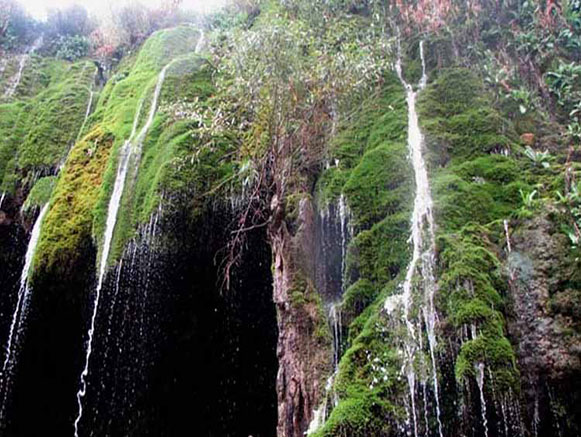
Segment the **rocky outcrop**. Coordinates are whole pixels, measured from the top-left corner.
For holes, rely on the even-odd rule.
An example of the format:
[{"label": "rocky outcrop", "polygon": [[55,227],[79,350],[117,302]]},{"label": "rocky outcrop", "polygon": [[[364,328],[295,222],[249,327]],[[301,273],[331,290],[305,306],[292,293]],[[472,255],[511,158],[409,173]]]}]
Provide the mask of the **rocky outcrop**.
[{"label": "rocky outcrop", "polygon": [[[282,437],[302,437],[307,429],[324,390],[324,377],[331,372],[331,364],[332,348],[320,299],[313,286],[314,282],[309,264],[314,257],[314,209],[310,198],[304,197],[299,203],[298,219],[292,225],[283,220],[283,207],[275,198],[271,205],[274,219],[269,231],[273,254],[274,300],[277,310],[279,335],[277,352],[279,363],[277,379],[278,413],[277,436]],[[297,229],[293,234],[291,228]]]},{"label": "rocky outcrop", "polygon": [[[581,369],[581,340],[578,334],[573,328],[578,322],[572,319],[571,315],[561,313],[558,309],[558,300],[567,299],[566,295],[574,291],[566,287],[574,272],[567,254],[569,247],[566,237],[547,216],[541,216],[530,222],[513,236],[513,250],[508,258],[509,273],[511,280],[510,286],[514,317],[510,326],[511,332],[518,340],[518,352],[522,371],[533,374],[543,374],[553,379],[558,379]],[[564,335],[567,330],[572,335]]]},{"label": "rocky outcrop", "polygon": [[[540,426],[540,421],[551,422],[544,425],[552,432],[558,430],[560,435],[572,435],[574,424],[579,421],[573,417],[565,417],[564,411],[573,412],[575,408],[569,409],[579,388],[576,376],[581,369],[581,336],[579,332],[579,322],[571,309],[578,305],[574,282],[578,275],[567,238],[552,219],[550,214],[543,214],[528,222],[512,236],[512,251],[508,257],[509,287],[511,310],[508,327],[516,347],[527,409],[533,425],[533,431]],[[567,305],[559,304],[567,301]]]}]

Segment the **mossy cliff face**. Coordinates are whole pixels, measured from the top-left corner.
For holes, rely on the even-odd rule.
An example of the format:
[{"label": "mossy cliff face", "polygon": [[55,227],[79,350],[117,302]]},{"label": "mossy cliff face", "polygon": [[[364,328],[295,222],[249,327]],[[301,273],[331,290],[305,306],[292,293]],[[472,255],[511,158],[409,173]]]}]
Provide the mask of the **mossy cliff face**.
[{"label": "mossy cliff face", "polygon": [[390,74],[376,94],[364,99],[352,120],[341,127],[331,147],[332,161],[338,164],[324,172],[319,183],[319,195],[321,207],[343,195],[350,211],[349,218],[353,233],[346,259],[346,290],[342,300],[343,327],[348,333],[347,349],[343,356],[329,397],[337,397],[339,401],[324,425],[314,434],[318,436],[350,435],[354,436],[375,435],[390,435],[405,415],[404,409],[398,406],[398,400],[404,392],[401,380],[398,376],[400,358],[391,346],[399,333],[390,331],[382,316],[382,304],[388,294],[394,293],[397,279],[401,277],[409,257],[407,241],[412,198],[412,178],[411,167],[407,158],[407,113],[403,88],[395,75]]},{"label": "mossy cliff face", "polygon": [[[440,400],[445,433],[512,435],[560,429],[571,435],[575,434],[577,418],[573,413],[574,396],[558,396],[530,379],[546,372],[559,374],[546,387],[556,387],[578,368],[576,325],[561,312],[571,310],[577,287],[569,262],[546,262],[532,277],[540,277],[526,294],[516,286],[511,265],[518,255],[509,253],[513,228],[538,229],[528,221],[540,204],[529,204],[524,197],[551,177],[560,171],[559,165],[542,169],[525,156],[518,130],[502,105],[498,105],[480,77],[468,69],[454,66],[453,56],[435,61],[440,68],[429,71],[430,82],[419,98],[420,123],[426,136],[426,153],[435,204],[438,259],[438,286],[437,307],[439,315],[438,377],[442,388]],[[408,392],[400,372],[401,360],[397,348],[398,327],[386,319],[381,304],[387,294],[396,293],[408,252],[405,237],[409,231],[409,200],[413,194],[403,186],[407,162],[392,152],[383,164],[378,153],[371,162],[379,166],[373,171],[363,172],[366,155],[350,177],[340,176],[342,163],[322,175],[323,198],[334,192],[346,194],[356,231],[349,250],[350,282],[356,281],[348,289],[343,300],[343,310],[348,323],[349,345],[342,359],[333,388],[340,400],[325,424],[315,435],[400,435],[402,423],[409,419]],[[566,237],[553,226],[532,239],[538,244],[534,257],[540,261],[552,255],[540,255],[541,247],[555,247],[553,259],[568,260]],[[569,279],[553,284],[554,302],[560,302],[547,314],[548,291],[544,281],[558,272]],[[345,131],[361,149],[365,143],[365,122]],[[381,179],[375,179],[371,186],[362,188],[368,174],[378,178],[383,170],[385,184],[390,188],[384,198],[378,189]],[[382,138],[392,138],[398,126],[383,122]],[[377,205],[384,199],[389,215],[378,223]],[[531,361],[532,343],[547,351]],[[571,333],[559,341],[551,342],[549,337],[565,330]],[[528,306],[535,315],[519,310],[531,299],[535,301]],[[559,349],[563,352],[560,360],[551,360]],[[375,234],[379,229],[393,229],[391,233]],[[428,52],[428,66],[437,57]],[[405,114],[401,111],[399,129],[405,122]],[[382,107],[393,110],[393,100]],[[563,217],[556,213],[552,217],[558,223]],[[556,414],[548,413],[551,409],[569,412]],[[427,48],[436,47],[436,43],[428,41]],[[480,369],[486,369],[481,381]]]},{"label": "mossy cliff face", "polygon": [[0,134],[2,138],[0,145],[0,190],[15,200],[19,204],[40,177],[54,175],[75,142],[83,123],[95,76],[96,68],[91,61],[84,61],[73,64],[42,58],[32,58],[23,70],[22,77],[14,95],[0,99]]},{"label": "mossy cliff face", "polygon": [[[400,437],[413,435],[412,408],[419,424],[417,434],[504,437],[579,433],[580,354],[579,297],[579,169],[574,132],[565,134],[564,121],[575,109],[573,102],[555,100],[555,115],[531,96],[551,63],[572,58],[563,51],[541,67],[528,57],[524,68],[505,53],[521,53],[528,40],[511,41],[478,13],[493,10],[505,21],[504,5],[481,4],[468,12],[471,20],[460,20],[466,2],[450,2],[449,15],[426,25],[421,7],[402,1],[394,8],[297,1],[265,3],[237,14],[218,14],[207,34],[209,56],[193,53],[202,33],[190,25],[159,31],[121,62],[103,89],[97,89],[88,120],[83,120],[96,69],[89,60],[71,64],[32,55],[17,92],[0,103],[0,190],[10,198],[0,213],[1,239],[12,247],[1,254],[9,269],[20,269],[24,243],[20,221],[28,225],[38,207],[50,201],[34,263],[35,310],[30,351],[22,374],[31,377],[27,395],[43,384],[39,363],[49,363],[58,376],[47,385],[53,390],[61,379],[74,395],[96,263],[123,144],[146,125],[159,72],[169,65],[152,123],[129,170],[115,228],[97,327],[91,388],[86,403],[99,406],[85,416],[82,426],[96,432],[130,435],[175,434],[196,415],[209,435],[257,435],[287,437]],[[420,35],[424,43],[429,81],[416,100],[435,218],[436,346],[433,359],[422,346],[411,364],[416,384],[412,399],[403,348],[410,330],[383,305],[401,292],[411,254],[410,225],[415,192],[414,171],[409,158],[406,91],[393,69],[400,37],[403,77],[413,84],[421,78]],[[74,397],[64,393],[53,406],[45,390],[32,403],[61,435],[69,426]],[[354,58],[363,58],[355,85],[343,78],[354,73],[340,69]],[[517,85],[502,75],[510,68],[530,73],[529,82]],[[577,84],[562,71],[565,87],[549,83],[556,100]],[[410,314],[426,346],[421,307]],[[7,62],[0,88],[15,71],[18,59]],[[45,351],[52,346],[63,352],[66,364]],[[228,55],[245,67],[227,72]],[[248,234],[239,247],[228,254],[236,237]],[[422,279],[419,268],[410,282],[418,289]],[[25,394],[17,407],[27,419]],[[164,411],[157,399],[165,399],[173,411]],[[335,25],[328,35],[316,26]],[[369,56],[366,45],[382,48]],[[232,41],[251,41],[233,49]],[[270,62],[261,70],[263,54]],[[14,289],[18,277],[8,279]]]},{"label": "mossy cliff face", "polygon": [[479,362],[488,367],[493,379],[488,382],[502,390],[518,390],[518,376],[513,348],[507,338],[503,313],[504,303],[502,295],[506,287],[501,274],[498,253],[503,248],[492,243],[491,239],[500,239],[502,230],[501,222],[509,217],[522,189],[528,189],[518,170],[519,162],[513,155],[516,143],[510,137],[510,126],[495,109],[479,78],[469,71],[461,68],[438,71],[438,76],[422,96],[421,105],[425,131],[428,137],[428,145],[443,167],[434,172],[434,191],[436,202],[436,219],[439,225],[438,237],[442,273],[439,286],[443,313],[462,341],[455,365],[456,377],[461,384],[474,377]]},{"label": "mossy cliff face", "polygon": [[[561,220],[556,210],[552,209],[524,224],[512,234],[512,252],[508,255],[506,266],[510,280],[509,312],[509,331],[515,340],[519,366],[523,375],[522,384],[529,415],[541,417],[537,428],[550,434],[555,425],[571,435],[580,432],[577,417],[571,414],[579,400],[579,383],[578,373],[581,367],[579,317],[579,276],[578,261],[571,252],[567,238],[559,228]],[[552,409],[552,420],[546,420],[547,408]]]},{"label": "mossy cliff face", "polygon": [[315,230],[315,220],[313,204],[310,196],[304,195],[297,203],[297,214],[292,222],[284,218],[282,206],[273,204],[275,216],[281,221],[275,221],[270,227],[269,234],[273,255],[273,294],[277,312],[279,338],[277,350],[278,362],[277,390],[278,396],[278,418],[277,435],[300,437],[308,427],[313,413],[324,393],[325,376],[330,373],[331,338],[328,332],[322,300],[314,285],[315,281],[312,263],[315,253],[313,245]]},{"label": "mossy cliff face", "polygon": [[[84,136],[75,145],[56,185],[50,208],[46,218],[38,252],[44,255],[38,259],[38,271],[67,269],[83,251],[78,249],[94,243],[98,246],[103,234],[107,207],[117,169],[117,154],[121,145],[130,138],[134,124],[139,132],[148,116],[152,93],[163,65],[173,62],[167,73],[169,84],[177,78],[193,77],[205,84],[204,64],[193,57],[180,59],[183,55],[192,51],[199,37],[199,32],[191,27],[182,27],[158,32],[149,39],[136,57],[128,59],[122,64],[118,73],[110,79],[101,94],[95,110],[88,121]],[[161,180],[167,172],[167,164],[179,155],[180,135],[182,142],[189,131],[186,126],[180,128],[179,124],[169,127],[173,123],[161,112],[156,114],[149,134],[143,147],[143,160],[134,164],[139,167],[134,170],[130,178],[117,224],[114,243],[114,253],[118,254],[122,246],[133,233],[138,222],[148,219],[151,212],[156,206]],[[203,85],[198,97],[203,98],[208,95],[208,85]],[[163,131],[162,126],[168,128],[162,138],[162,147],[156,149],[156,144]],[[165,91],[161,98],[163,104],[169,90]],[[183,64],[190,64],[189,70],[184,70]],[[179,94],[170,97],[176,100]]]}]

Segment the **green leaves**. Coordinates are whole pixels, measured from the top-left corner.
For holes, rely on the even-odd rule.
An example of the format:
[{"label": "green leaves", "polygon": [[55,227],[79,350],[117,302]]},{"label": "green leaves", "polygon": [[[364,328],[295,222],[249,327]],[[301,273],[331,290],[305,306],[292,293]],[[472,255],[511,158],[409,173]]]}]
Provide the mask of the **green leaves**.
[{"label": "green leaves", "polygon": [[56,57],[63,60],[74,61],[88,55],[89,49],[89,41],[87,37],[79,35],[71,36],[66,36],[62,35],[58,37],[56,45]]},{"label": "green leaves", "polygon": [[524,152],[525,156],[529,158],[533,163],[533,164],[537,166],[541,166],[544,168],[550,168],[550,161],[554,159],[546,149],[544,152],[537,151],[533,149],[529,146],[527,146]]}]

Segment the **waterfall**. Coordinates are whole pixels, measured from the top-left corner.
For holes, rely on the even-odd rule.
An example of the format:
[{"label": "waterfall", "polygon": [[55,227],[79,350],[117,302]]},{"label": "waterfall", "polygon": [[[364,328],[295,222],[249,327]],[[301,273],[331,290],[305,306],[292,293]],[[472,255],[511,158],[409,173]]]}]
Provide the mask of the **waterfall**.
[{"label": "waterfall", "polygon": [[2,205],[5,199],[6,192],[5,194],[5,192],[1,192],[3,193],[0,196],[0,211],[2,206]]},{"label": "waterfall", "polygon": [[[76,139],[76,141],[78,141],[83,132],[86,125],[86,123],[91,112],[94,96],[93,86],[90,87],[92,88],[88,88],[89,93],[89,97],[84,119]],[[96,77],[98,73],[98,69],[96,69],[95,72],[93,81],[92,85],[94,84],[95,80]]]},{"label": "waterfall", "polygon": [[339,214],[341,230],[341,258],[342,262],[341,266],[342,292],[344,292],[345,284],[347,248],[348,248],[348,241],[350,234],[348,227],[349,216],[349,212],[348,207],[346,203],[345,198],[342,192],[339,199]]},{"label": "waterfall", "polygon": [[[83,131],[84,131],[87,121],[91,113],[95,92],[94,93],[92,86],[91,88],[87,88],[89,92],[89,96],[84,118],[78,133],[75,139],[75,143],[79,141]],[[72,148],[71,146],[66,155],[62,161],[59,166],[59,172],[63,168],[71,152]],[[97,68],[95,71],[94,79],[98,73]]]},{"label": "waterfall", "polygon": [[504,222],[504,228],[506,239],[508,253],[511,253],[512,251],[510,237],[509,231],[509,227],[508,220],[505,219]]},{"label": "waterfall", "polygon": [[0,376],[1,403],[0,408],[0,421],[4,418],[5,405],[12,382],[12,371],[15,365],[16,357],[18,350],[20,336],[24,327],[24,322],[28,309],[30,298],[31,289],[28,282],[29,275],[37,245],[39,240],[42,223],[45,215],[49,208],[48,202],[42,208],[34,224],[25,257],[25,263],[21,275],[17,301],[12,317],[7,341],[5,347],[5,355]]},{"label": "waterfall", "polygon": [[39,37],[34,43],[26,52],[20,59],[19,68],[15,76],[11,80],[11,82],[8,86],[4,94],[4,98],[9,98],[13,96],[21,81],[24,69],[32,53],[38,49],[42,44],[43,38]]},{"label": "waterfall", "polygon": [[145,124],[136,137],[137,128],[141,112],[142,105],[141,101],[136,112],[130,137],[123,145],[120,150],[118,167],[113,190],[108,206],[103,245],[100,256],[98,283],[94,294],[93,309],[88,332],[86,346],[85,364],[80,377],[80,387],[77,393],[78,413],[74,423],[74,436],[78,437],[79,426],[83,413],[83,399],[86,394],[90,360],[92,352],[93,340],[103,284],[107,270],[107,265],[117,219],[128,171],[131,163],[137,168],[143,143],[152,124],[157,111],[158,101],[168,68],[172,65],[173,61],[164,67],[159,74],[152,99],[149,113]]},{"label": "waterfall", "polygon": [[416,378],[414,363],[418,351],[422,349],[421,338],[421,324],[410,319],[410,311],[413,304],[413,280],[419,267],[422,280],[420,286],[423,293],[423,302],[421,302],[421,311],[428,341],[429,354],[432,366],[432,382],[435,400],[439,435],[443,437],[439,400],[439,388],[435,350],[437,345],[435,327],[437,320],[434,299],[437,288],[435,276],[435,228],[433,216],[433,206],[427,170],[422,151],[424,144],[424,138],[420,129],[416,106],[417,94],[427,86],[427,78],[424,51],[424,41],[419,44],[422,69],[422,75],[418,83],[417,91],[403,78],[401,62],[401,48],[398,41],[398,57],[395,67],[397,75],[405,89],[408,109],[408,140],[409,155],[414,170],[416,191],[411,221],[412,258],[408,266],[401,294],[389,297],[383,306],[389,315],[398,306],[403,305],[403,317],[407,330],[407,336],[404,346],[405,373],[408,383],[414,432],[414,436],[418,436],[418,429],[415,400]]},{"label": "waterfall", "polygon": [[484,363],[479,363],[475,365],[475,369],[477,373],[476,375],[476,379],[480,394],[481,409],[483,425],[485,434],[485,437],[488,437],[487,407],[485,398],[484,393],[484,370],[485,366]]},{"label": "waterfall", "polygon": [[335,304],[331,304],[329,311],[329,317],[333,339],[334,366],[335,370],[337,370],[341,354],[342,333],[341,310],[338,304],[334,303]]},{"label": "waterfall", "polygon": [[333,372],[327,381],[325,388],[325,392],[320,405],[313,413],[313,418],[310,423],[305,435],[310,435],[316,432],[324,425],[329,413],[327,406],[330,399],[334,408],[340,403],[338,397],[334,391],[333,386],[339,370],[339,362],[341,357],[342,339],[342,316],[340,303],[333,303],[329,305],[328,318],[333,340],[333,362],[334,368]]},{"label": "waterfall", "polygon": [[202,49],[205,42],[205,35],[203,29],[200,28],[200,37],[195,48],[195,53],[198,54],[200,53]]}]

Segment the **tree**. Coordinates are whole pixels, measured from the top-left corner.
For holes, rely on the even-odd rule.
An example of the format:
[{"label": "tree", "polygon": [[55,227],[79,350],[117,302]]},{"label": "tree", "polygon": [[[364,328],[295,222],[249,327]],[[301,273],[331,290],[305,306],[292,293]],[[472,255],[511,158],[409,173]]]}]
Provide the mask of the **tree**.
[{"label": "tree", "polygon": [[0,47],[7,49],[12,49],[18,46],[29,44],[34,37],[37,25],[36,21],[29,16],[21,5],[14,0],[0,0]]},{"label": "tree", "polygon": [[67,36],[75,36],[79,35],[84,36],[88,36],[95,27],[90,18],[87,11],[83,6],[77,5],[73,5],[63,9],[53,9],[49,10],[46,27],[51,38],[60,35]]}]

